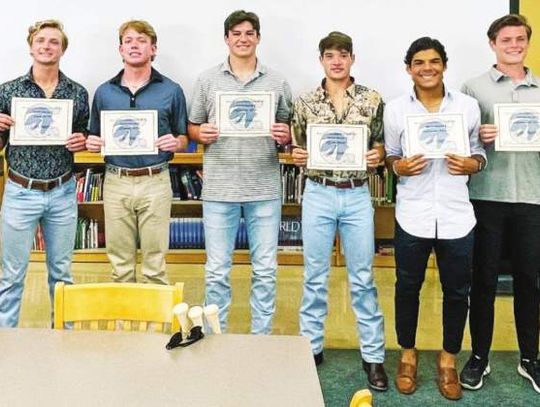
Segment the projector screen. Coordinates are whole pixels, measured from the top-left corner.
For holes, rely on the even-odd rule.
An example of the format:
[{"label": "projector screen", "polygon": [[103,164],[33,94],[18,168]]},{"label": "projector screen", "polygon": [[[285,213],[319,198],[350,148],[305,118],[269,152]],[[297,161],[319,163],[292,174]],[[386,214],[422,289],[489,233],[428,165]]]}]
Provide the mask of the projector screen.
[{"label": "projector screen", "polygon": [[230,12],[239,9],[257,12],[261,21],[261,42],[257,51],[261,62],[281,72],[288,78],[295,96],[316,87],[323,75],[318,59],[318,41],[330,31],[337,30],[345,32],[353,38],[356,61],[352,71],[357,82],[378,90],[388,100],[410,90],[411,82],[405,71],[403,61],[406,50],[412,41],[421,36],[430,36],[438,39],[445,45],[449,58],[445,79],[448,86],[459,88],[464,81],[485,71],[495,61],[486,38],[487,27],[494,19],[509,12],[509,0],[356,0],[326,1],[278,0],[270,1],[216,0],[186,1],[150,0],[97,0],[89,1],[71,0],[25,0],[6,3],[1,11],[4,37],[3,56],[0,66],[0,82],[4,82],[26,73],[31,63],[26,42],[27,28],[37,20],[55,18],[63,21],[69,40],[69,46],[61,62],[61,69],[68,76],[84,85],[92,95],[98,85],[114,76],[123,67],[118,52],[118,26],[130,19],[145,19],[153,25],[158,35],[158,54],[153,66],[183,86],[189,103],[194,82],[200,72],[223,61],[228,54],[223,39],[223,21]]}]

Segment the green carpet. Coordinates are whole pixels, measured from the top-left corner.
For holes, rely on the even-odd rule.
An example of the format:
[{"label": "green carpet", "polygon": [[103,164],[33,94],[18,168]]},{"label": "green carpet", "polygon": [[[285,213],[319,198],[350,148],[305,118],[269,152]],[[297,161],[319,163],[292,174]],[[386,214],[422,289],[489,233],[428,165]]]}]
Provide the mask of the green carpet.
[{"label": "green carpet", "polygon": [[[373,392],[375,407],[397,406],[401,407],[416,406],[424,407],[435,406],[478,406],[485,407],[540,406],[540,395],[534,391],[529,381],[518,375],[517,366],[519,356],[517,352],[492,352],[490,363],[491,367],[491,373],[485,380],[483,389],[476,391],[464,391],[463,398],[457,402],[444,399],[439,393],[436,382],[436,351],[421,351],[420,356],[418,376],[418,390],[412,395],[408,396],[398,393],[393,382],[397,364],[398,351],[388,351],[386,357],[385,368],[389,376],[390,388],[387,392]],[[362,369],[358,350],[324,350],[324,363],[318,367],[318,371],[326,406],[331,407],[348,407],[352,396],[358,389],[367,388],[366,376]],[[463,366],[468,356],[468,351],[463,351],[459,359],[459,369]]]}]

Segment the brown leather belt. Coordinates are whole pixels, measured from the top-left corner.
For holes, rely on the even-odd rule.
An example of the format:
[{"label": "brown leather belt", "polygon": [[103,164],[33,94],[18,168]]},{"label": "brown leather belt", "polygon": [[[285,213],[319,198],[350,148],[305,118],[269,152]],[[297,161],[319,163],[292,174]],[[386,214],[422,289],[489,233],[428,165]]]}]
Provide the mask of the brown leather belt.
[{"label": "brown leather belt", "polygon": [[72,177],[72,173],[68,172],[62,175],[61,177],[49,180],[31,179],[23,176],[16,173],[9,169],[8,174],[8,178],[14,182],[25,188],[30,189],[34,189],[39,190],[45,192],[49,191],[69,181]]},{"label": "brown leather belt", "polygon": [[331,186],[340,189],[348,189],[362,186],[366,181],[368,179],[350,179],[346,181],[342,181],[338,182],[322,177],[314,176],[309,178],[310,180],[317,183],[327,186]]},{"label": "brown leather belt", "polygon": [[152,167],[135,168],[131,169],[132,168],[126,168],[111,166],[106,167],[107,171],[117,175],[124,176],[132,176],[136,177],[141,176],[147,176],[156,175],[164,171],[168,168],[168,164],[160,164],[160,165]]}]

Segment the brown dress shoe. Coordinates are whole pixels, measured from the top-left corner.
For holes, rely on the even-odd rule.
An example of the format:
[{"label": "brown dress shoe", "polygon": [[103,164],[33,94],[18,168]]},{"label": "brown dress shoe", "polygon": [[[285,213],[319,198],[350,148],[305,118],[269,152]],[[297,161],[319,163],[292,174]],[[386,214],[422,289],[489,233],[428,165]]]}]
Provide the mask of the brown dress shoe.
[{"label": "brown dress shoe", "polygon": [[438,378],[437,382],[440,393],[446,398],[450,400],[459,400],[462,396],[462,389],[459,380],[456,368],[445,367],[441,367],[441,353],[439,353],[437,357],[437,364]]},{"label": "brown dress shoe", "polygon": [[398,365],[398,369],[395,381],[396,387],[399,392],[403,394],[411,394],[415,392],[417,387],[417,377],[418,355],[418,351],[414,349],[415,364],[406,363],[399,359]]}]

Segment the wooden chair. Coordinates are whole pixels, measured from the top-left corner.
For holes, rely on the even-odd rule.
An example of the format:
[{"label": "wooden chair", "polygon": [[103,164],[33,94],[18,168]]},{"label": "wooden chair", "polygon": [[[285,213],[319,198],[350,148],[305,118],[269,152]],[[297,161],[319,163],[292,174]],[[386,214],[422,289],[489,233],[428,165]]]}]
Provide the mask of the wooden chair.
[{"label": "wooden chair", "polygon": [[177,283],[173,286],[149,284],[125,283],[102,283],[65,285],[62,281],[55,285],[54,312],[54,329],[64,329],[64,323],[73,323],[73,329],[106,330],[116,330],[120,325],[124,331],[147,331],[150,325],[153,331],[164,332],[176,332],[179,328],[179,324],[172,311],[175,304],[182,302],[183,296],[183,283]]}]

